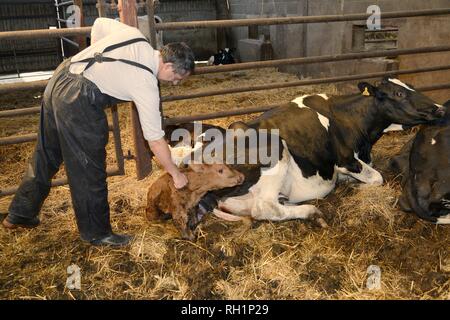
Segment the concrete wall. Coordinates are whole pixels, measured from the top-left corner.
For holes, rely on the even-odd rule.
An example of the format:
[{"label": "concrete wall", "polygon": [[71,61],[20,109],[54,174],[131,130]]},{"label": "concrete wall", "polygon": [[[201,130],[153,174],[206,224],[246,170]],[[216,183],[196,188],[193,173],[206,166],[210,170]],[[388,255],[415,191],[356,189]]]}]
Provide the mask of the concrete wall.
[{"label": "concrete wall", "polygon": [[[365,13],[368,6],[375,4],[380,6],[382,12],[439,8],[450,8],[450,0],[400,0],[396,1],[388,0],[300,0],[296,1],[282,0],[230,0],[231,17],[235,19],[244,18],[308,15],[325,15],[359,13]],[[347,53],[352,51],[352,30],[354,24],[362,24],[366,21],[322,23],[298,25],[270,26],[270,37],[274,50],[274,59],[291,57],[312,56]],[[381,58],[345,61],[341,62],[314,64],[281,68],[281,71],[288,71],[297,73],[301,77],[310,77],[314,78],[375,72],[388,70],[397,64],[402,69],[446,64],[450,64],[450,53],[402,56],[395,61],[387,60]],[[398,49],[426,46],[436,46],[450,43],[450,16],[443,16],[408,18],[393,19],[389,20],[382,19],[382,25],[393,25],[399,27],[398,38]],[[448,83],[450,79],[450,72],[443,71],[399,77],[417,86],[444,83]],[[247,38],[248,32],[247,27],[233,29],[233,43],[237,46],[239,39]],[[443,90],[427,93],[433,98],[440,102],[450,99],[450,90]],[[340,86],[345,91],[354,90],[354,83]],[[261,28],[260,33],[266,33],[265,29]]]}]

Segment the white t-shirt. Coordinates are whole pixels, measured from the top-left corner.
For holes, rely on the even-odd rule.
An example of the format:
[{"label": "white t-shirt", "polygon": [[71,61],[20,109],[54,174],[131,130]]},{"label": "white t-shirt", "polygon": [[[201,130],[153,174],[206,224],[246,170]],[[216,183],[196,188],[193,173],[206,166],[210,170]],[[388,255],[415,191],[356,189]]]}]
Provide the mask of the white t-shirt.
[{"label": "white t-shirt", "polygon": [[[117,59],[124,59],[136,62],[148,67],[153,71],[153,75],[148,71],[119,61],[113,62],[94,63],[90,68],[83,73],[84,77],[93,82],[99,89],[103,93],[124,101],[133,101],[137,108],[144,138],[149,141],[157,140],[165,136],[161,126],[161,115],[159,109],[160,98],[156,76],[158,71],[160,53],[145,42],[137,42],[102,54],[106,57],[111,57]],[[91,45],[73,57],[71,61],[73,62],[93,57],[95,53],[101,52],[108,46],[135,38],[145,38],[139,30],[114,20],[106,18],[97,18],[91,30]],[[88,63],[71,63],[70,72],[78,74],[83,72]]]}]

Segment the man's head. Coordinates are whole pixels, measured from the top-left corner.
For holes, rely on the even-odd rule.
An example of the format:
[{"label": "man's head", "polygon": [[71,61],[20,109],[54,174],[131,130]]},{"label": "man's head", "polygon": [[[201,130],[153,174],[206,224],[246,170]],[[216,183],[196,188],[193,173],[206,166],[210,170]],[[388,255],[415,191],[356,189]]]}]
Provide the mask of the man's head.
[{"label": "man's head", "polygon": [[184,42],[180,42],[176,43],[170,43],[162,47],[160,50],[161,57],[157,76],[159,80],[171,82],[174,84],[178,84],[178,82],[186,78],[194,72],[195,64],[195,58],[192,49],[187,46]]}]

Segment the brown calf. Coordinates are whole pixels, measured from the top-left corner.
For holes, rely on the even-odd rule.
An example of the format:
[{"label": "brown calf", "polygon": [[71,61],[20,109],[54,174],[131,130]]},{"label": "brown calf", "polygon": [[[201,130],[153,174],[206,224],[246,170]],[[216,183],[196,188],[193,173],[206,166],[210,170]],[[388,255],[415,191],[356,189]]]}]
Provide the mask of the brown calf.
[{"label": "brown calf", "polygon": [[244,174],[230,168],[224,164],[190,164],[188,168],[180,169],[187,176],[188,182],[187,186],[182,189],[176,189],[169,174],[165,173],[152,184],[148,190],[147,201],[146,216],[148,220],[157,220],[161,218],[163,214],[168,214],[172,216],[176,227],[180,230],[182,237],[190,240],[194,239],[194,235],[188,224],[189,220],[193,216],[195,207],[204,195],[209,191],[235,186],[243,183],[244,179]]}]

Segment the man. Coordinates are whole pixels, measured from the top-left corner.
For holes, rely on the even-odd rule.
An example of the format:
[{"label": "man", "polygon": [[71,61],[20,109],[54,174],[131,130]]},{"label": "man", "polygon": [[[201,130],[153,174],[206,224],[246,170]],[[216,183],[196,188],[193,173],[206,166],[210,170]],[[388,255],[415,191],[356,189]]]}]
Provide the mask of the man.
[{"label": "man", "polygon": [[158,85],[158,79],[176,84],[194,71],[195,64],[193,51],[183,43],[168,44],[159,51],[153,49],[139,30],[111,19],[99,18],[94,23],[91,34],[91,46],[82,51],[59,66],[50,80],[45,90],[41,108],[40,127],[36,149],[24,178],[9,208],[8,216],[3,222],[4,228],[13,229],[20,227],[32,228],[39,224],[38,214],[45,199],[49,195],[51,179],[64,161],[79,232],[82,239],[94,245],[126,245],[131,240],[131,236],[114,234],[111,227],[106,178],[106,146],[109,134],[107,121],[104,108],[119,101],[135,101],[144,135],[159,162],[172,177],[176,187],[181,188],[186,185],[187,179],[172,162],[168,146],[164,139],[159,108],[160,99]]}]

